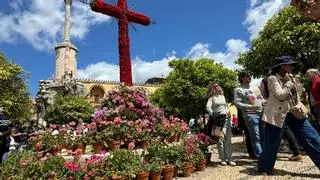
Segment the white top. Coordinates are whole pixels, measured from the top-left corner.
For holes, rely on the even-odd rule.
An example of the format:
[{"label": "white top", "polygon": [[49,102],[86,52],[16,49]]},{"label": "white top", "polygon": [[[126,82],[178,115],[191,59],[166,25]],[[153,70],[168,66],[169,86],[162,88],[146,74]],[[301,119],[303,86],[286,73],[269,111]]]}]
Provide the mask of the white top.
[{"label": "white top", "polygon": [[211,97],[210,97],[207,102],[206,108],[208,112],[210,115],[219,114],[227,114],[228,110],[227,109],[227,104],[224,96],[222,95],[215,95]]}]

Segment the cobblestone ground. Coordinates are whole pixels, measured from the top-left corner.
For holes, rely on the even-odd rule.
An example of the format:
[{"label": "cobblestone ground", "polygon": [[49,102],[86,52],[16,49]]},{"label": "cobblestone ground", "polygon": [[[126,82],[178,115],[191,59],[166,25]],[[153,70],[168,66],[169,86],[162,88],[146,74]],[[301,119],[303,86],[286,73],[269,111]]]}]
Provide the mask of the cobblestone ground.
[{"label": "cobblestone ground", "polygon": [[291,154],[281,153],[278,154],[278,158],[275,167],[275,176],[261,176],[257,174],[256,166],[252,165],[252,160],[248,159],[248,156],[246,152],[246,148],[242,137],[234,137],[232,140],[234,150],[233,155],[234,159],[238,166],[233,167],[227,166],[221,166],[219,161],[218,156],[217,148],[215,146],[215,151],[211,158],[212,164],[203,172],[197,172],[193,173],[192,177],[184,178],[177,178],[180,180],[230,180],[236,179],[237,180],[245,180],[249,179],[256,180],[260,179],[265,180],[290,179],[295,180],[316,179],[320,179],[320,170],[316,167],[308,156],[302,156],[304,157],[303,161],[299,162],[287,161]]}]

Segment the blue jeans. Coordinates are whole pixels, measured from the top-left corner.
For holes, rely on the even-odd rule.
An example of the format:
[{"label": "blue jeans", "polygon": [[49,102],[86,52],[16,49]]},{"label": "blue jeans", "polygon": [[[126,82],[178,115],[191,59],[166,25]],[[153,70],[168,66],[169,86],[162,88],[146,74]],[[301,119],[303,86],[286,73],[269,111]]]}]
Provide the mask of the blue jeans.
[{"label": "blue jeans", "polygon": [[260,115],[256,114],[248,114],[246,117],[246,123],[248,127],[250,134],[250,136],[254,152],[254,155],[258,158],[259,158],[262,151],[262,150],[260,142],[260,128],[261,130],[260,123]]},{"label": "blue jeans", "polygon": [[232,145],[231,141],[232,135],[231,124],[230,119],[227,119],[226,123],[225,124],[225,130],[224,135],[225,135],[223,139],[219,139],[219,141],[217,143],[218,147],[219,157],[222,161],[232,161]]},{"label": "blue jeans", "polygon": [[[301,120],[296,119],[292,114],[288,113],[286,117],[285,121],[295,136],[297,138],[308,155],[312,160],[316,166],[320,169],[320,137],[316,131],[311,125],[307,119]],[[259,160],[258,169],[259,171],[268,172],[272,171],[276,160],[278,149],[280,144],[284,129],[272,125],[268,123],[266,123],[264,135],[264,139],[265,145]]]},{"label": "blue jeans", "polygon": [[292,131],[300,143],[304,150],[318,168],[320,169],[320,136],[318,133],[312,126],[309,122],[308,119],[300,120],[296,119],[292,114],[288,113],[286,117],[286,122],[289,127]]},{"label": "blue jeans", "polygon": [[264,131],[264,144],[263,148],[258,164],[258,170],[264,172],[270,172],[272,171],[275,164],[276,158],[280,143],[282,138],[281,138],[283,133],[283,129],[275,126],[268,123],[266,123]]}]

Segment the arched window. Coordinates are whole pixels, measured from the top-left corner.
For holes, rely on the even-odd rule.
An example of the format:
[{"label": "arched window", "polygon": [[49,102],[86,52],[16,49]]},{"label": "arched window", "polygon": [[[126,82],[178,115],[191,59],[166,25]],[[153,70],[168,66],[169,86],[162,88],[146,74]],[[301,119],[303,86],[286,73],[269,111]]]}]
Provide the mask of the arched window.
[{"label": "arched window", "polygon": [[101,86],[97,85],[99,86],[95,86],[91,88],[90,93],[90,99],[93,103],[94,101],[94,104],[100,104],[101,102],[102,97],[103,98],[105,93],[104,89]]}]

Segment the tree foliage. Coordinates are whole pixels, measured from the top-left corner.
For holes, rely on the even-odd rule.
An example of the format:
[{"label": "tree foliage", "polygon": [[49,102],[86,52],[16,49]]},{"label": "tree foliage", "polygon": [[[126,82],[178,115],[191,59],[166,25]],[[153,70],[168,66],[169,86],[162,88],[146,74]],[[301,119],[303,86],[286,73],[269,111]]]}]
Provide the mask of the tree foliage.
[{"label": "tree foliage", "polygon": [[222,64],[213,62],[215,60],[207,59],[201,59],[197,61],[189,59],[183,59],[181,60],[174,60],[169,62],[169,66],[173,69],[165,82],[152,96],[152,101],[161,107],[169,111],[177,114],[187,119],[191,117],[197,117],[197,116],[205,113],[205,107],[207,99],[207,87],[210,81],[220,84],[224,91],[227,99],[231,100],[233,96],[233,90],[236,86],[237,81],[235,72],[226,68],[224,68]]},{"label": "tree foliage", "polygon": [[299,62],[301,62],[301,66],[300,71],[303,71],[311,67],[319,67],[320,63],[320,24],[309,19],[304,18],[296,11],[294,7],[288,7],[283,9],[280,13],[271,18],[267,23],[256,39],[252,40],[252,45],[249,51],[241,54],[237,62],[237,63],[241,65],[246,69],[252,72],[255,77],[263,75],[263,70],[268,67],[276,63],[276,57],[286,55],[291,55]]},{"label": "tree foliage", "polygon": [[2,107],[5,115],[8,119],[19,122],[23,122],[29,119],[31,115],[32,104],[31,103],[30,96],[26,82],[26,77],[23,69],[20,65],[15,64],[11,61],[7,60],[4,54],[0,52],[0,107]]},{"label": "tree foliage", "polygon": [[48,123],[56,124],[60,124],[61,125],[66,124],[72,121],[79,122],[77,121],[82,120],[82,122],[88,122],[91,118],[94,111],[94,109],[92,105],[89,101],[87,97],[81,96],[66,96],[56,95],[55,98],[53,105],[49,106],[46,112],[45,119],[46,119]]}]

